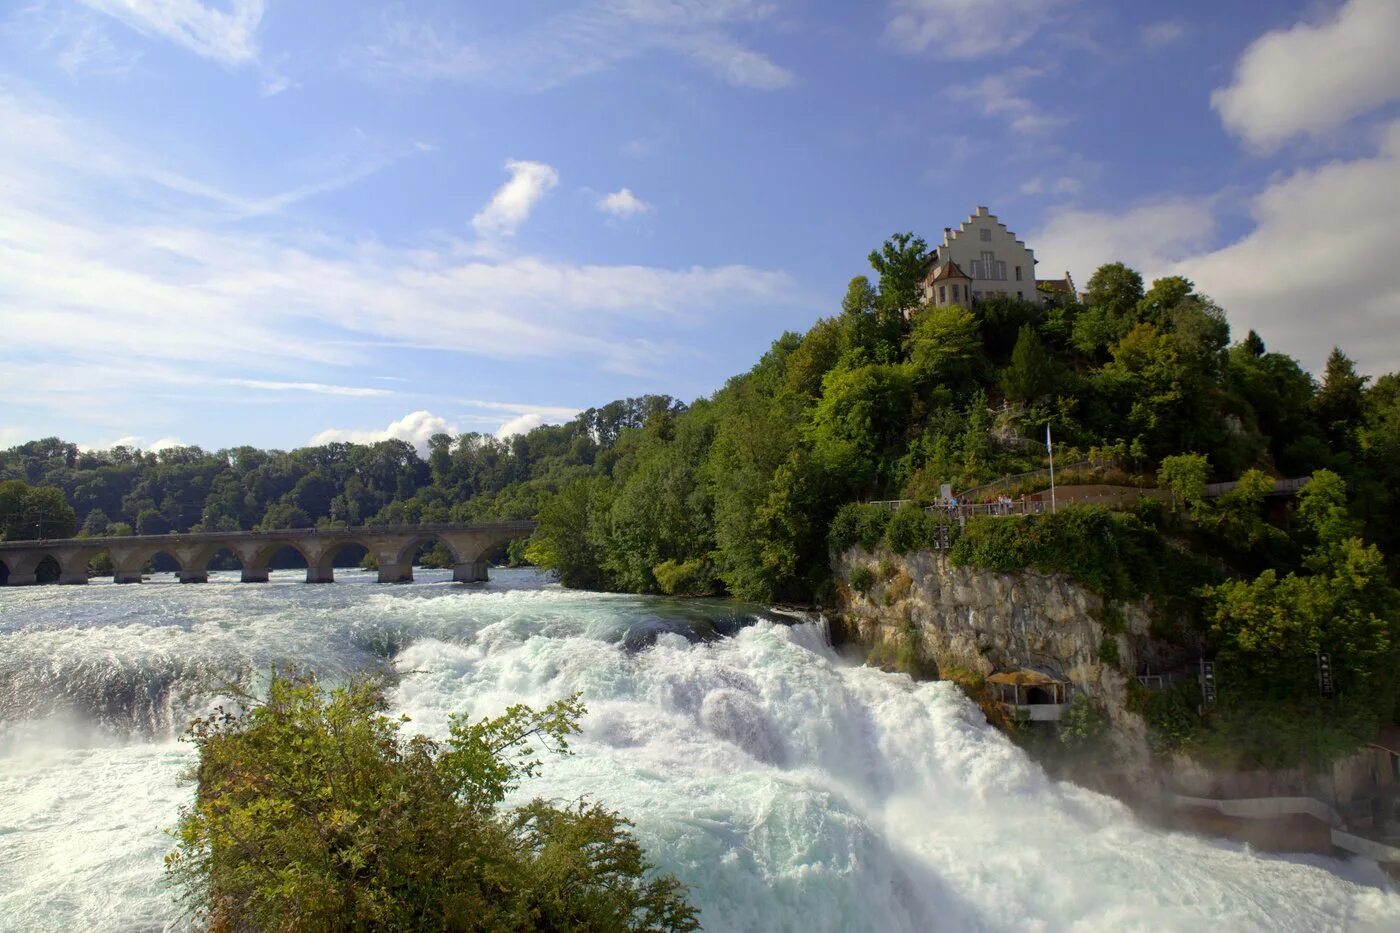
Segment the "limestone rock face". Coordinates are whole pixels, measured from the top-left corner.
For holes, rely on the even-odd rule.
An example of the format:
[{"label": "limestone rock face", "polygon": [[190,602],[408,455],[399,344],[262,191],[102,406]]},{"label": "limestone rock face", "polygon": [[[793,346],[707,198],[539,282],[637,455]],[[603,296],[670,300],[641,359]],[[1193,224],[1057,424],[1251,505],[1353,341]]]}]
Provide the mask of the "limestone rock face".
[{"label": "limestone rock face", "polygon": [[[943,552],[918,552],[901,557],[882,547],[873,554],[857,546],[840,557],[835,568],[841,595],[839,629],[865,647],[912,637],[917,657],[943,674],[959,668],[984,674],[1023,667],[1045,668],[1060,674],[1108,712],[1127,772],[1147,772],[1149,755],[1143,718],[1127,710],[1127,672],[1137,671],[1135,645],[1148,643],[1151,609],[1145,601],[1116,607],[1125,620],[1124,633],[1112,636],[1104,631],[1104,602],[1098,595],[1063,575],[1032,572],[1000,573],[952,565]],[[862,594],[845,583],[857,566],[867,568],[875,574],[875,582]],[[1114,665],[1099,661],[1103,639],[1117,640],[1117,660]]]}]

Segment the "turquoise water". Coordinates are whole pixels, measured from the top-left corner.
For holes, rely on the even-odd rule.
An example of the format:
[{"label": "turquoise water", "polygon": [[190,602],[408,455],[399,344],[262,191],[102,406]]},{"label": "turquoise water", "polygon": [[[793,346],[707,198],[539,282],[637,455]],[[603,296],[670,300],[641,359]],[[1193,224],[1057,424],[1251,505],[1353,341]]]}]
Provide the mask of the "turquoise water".
[{"label": "turquoise water", "polygon": [[709,930],[1197,930],[1400,929],[1400,896],[1368,862],[1258,856],[1239,845],[1146,828],[1116,801],[1052,780],[993,729],[955,689],[857,667],[828,648],[823,627],[741,604],[566,592],[528,571],[495,571],[486,587],[454,586],[443,572],[421,571],[414,585],[378,586],[369,574],[341,571],[336,586],[303,586],[299,572],[280,573],[267,585],[243,585],[227,573],[202,586],[180,586],[161,576],[143,586],[0,588],[0,930],[134,930],[178,928],[180,917],[161,879],[167,835],[191,789],[178,780],[191,751],[176,738],[187,719],[214,705],[229,682],[256,687],[273,663],[296,662],[332,677],[383,664],[405,673],[392,699],[416,729],[439,735],[453,712],[490,715],[517,701],[540,704],[581,689],[589,709],[574,757],[554,760],[519,793],[571,800],[589,794],[630,816],[653,859],[687,883]]}]

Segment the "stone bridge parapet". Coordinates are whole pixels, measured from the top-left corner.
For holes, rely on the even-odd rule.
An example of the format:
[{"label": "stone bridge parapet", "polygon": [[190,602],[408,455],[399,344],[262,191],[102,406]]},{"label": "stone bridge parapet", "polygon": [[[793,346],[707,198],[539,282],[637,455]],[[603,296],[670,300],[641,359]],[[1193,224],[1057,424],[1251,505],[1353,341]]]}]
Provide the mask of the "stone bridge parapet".
[{"label": "stone bridge parapet", "polygon": [[0,585],[25,585],[39,582],[41,566],[50,558],[58,568],[53,583],[80,584],[88,582],[90,561],[104,553],[110,558],[116,583],[141,583],[143,569],[156,554],[165,553],[179,565],[178,580],[188,583],[208,582],[208,563],[222,550],[228,549],[242,565],[242,582],[266,582],[272,557],[286,547],[298,551],[307,564],[307,583],[334,582],[334,560],[345,546],[360,545],[376,558],[379,582],[410,582],[413,578],[413,559],[421,546],[439,541],[452,555],[454,582],[486,581],[488,555],[508,542],[529,537],[536,524],[532,521],[513,521],[476,525],[456,523],[221,532],[0,542]]}]

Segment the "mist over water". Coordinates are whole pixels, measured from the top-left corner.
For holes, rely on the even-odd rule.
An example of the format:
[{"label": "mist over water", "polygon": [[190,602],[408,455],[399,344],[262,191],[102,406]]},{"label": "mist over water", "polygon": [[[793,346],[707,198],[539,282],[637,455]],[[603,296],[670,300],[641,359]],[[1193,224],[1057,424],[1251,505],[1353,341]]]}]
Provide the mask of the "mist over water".
[{"label": "mist over water", "polygon": [[855,666],[828,648],[823,629],[744,605],[567,592],[526,571],[496,571],[486,587],[467,588],[422,570],[415,585],[376,586],[369,575],[340,570],[336,586],[303,586],[299,572],[278,573],[268,585],[238,585],[235,574],[213,575],[208,585],[0,588],[0,930],[146,930],[178,926],[179,911],[161,880],[166,834],[192,790],[178,781],[192,750],[175,739],[189,718],[213,707],[231,684],[256,689],[272,664],[295,662],[334,680],[379,665],[405,672],[391,699],[415,729],[440,736],[450,714],[494,715],[515,701],[541,704],[581,689],[589,710],[572,757],[552,760],[519,794],[570,801],[589,794],[629,816],[653,860],[688,883],[707,930],[1199,930],[1400,929],[1400,896],[1375,866],[1362,861],[1253,855],[1242,845],[1147,829],[1113,800],[1048,779],[948,684],[925,684]]}]

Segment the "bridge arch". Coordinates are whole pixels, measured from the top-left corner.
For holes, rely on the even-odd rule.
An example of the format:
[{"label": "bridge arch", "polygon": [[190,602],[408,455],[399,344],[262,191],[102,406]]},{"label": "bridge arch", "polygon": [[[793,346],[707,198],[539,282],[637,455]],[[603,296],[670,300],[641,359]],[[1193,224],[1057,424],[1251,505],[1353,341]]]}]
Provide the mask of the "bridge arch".
[{"label": "bridge arch", "polygon": [[308,572],[308,582],[311,582],[311,571],[315,564],[314,555],[308,553],[294,538],[278,538],[256,542],[240,554],[243,569],[242,582],[267,582],[275,558],[279,558],[286,552],[290,551],[300,559]]},{"label": "bridge arch", "polygon": [[341,568],[358,567],[366,555],[373,552],[369,544],[358,538],[339,538],[325,539],[316,551],[313,563],[308,565],[308,582],[334,582],[334,573],[338,564]]}]

